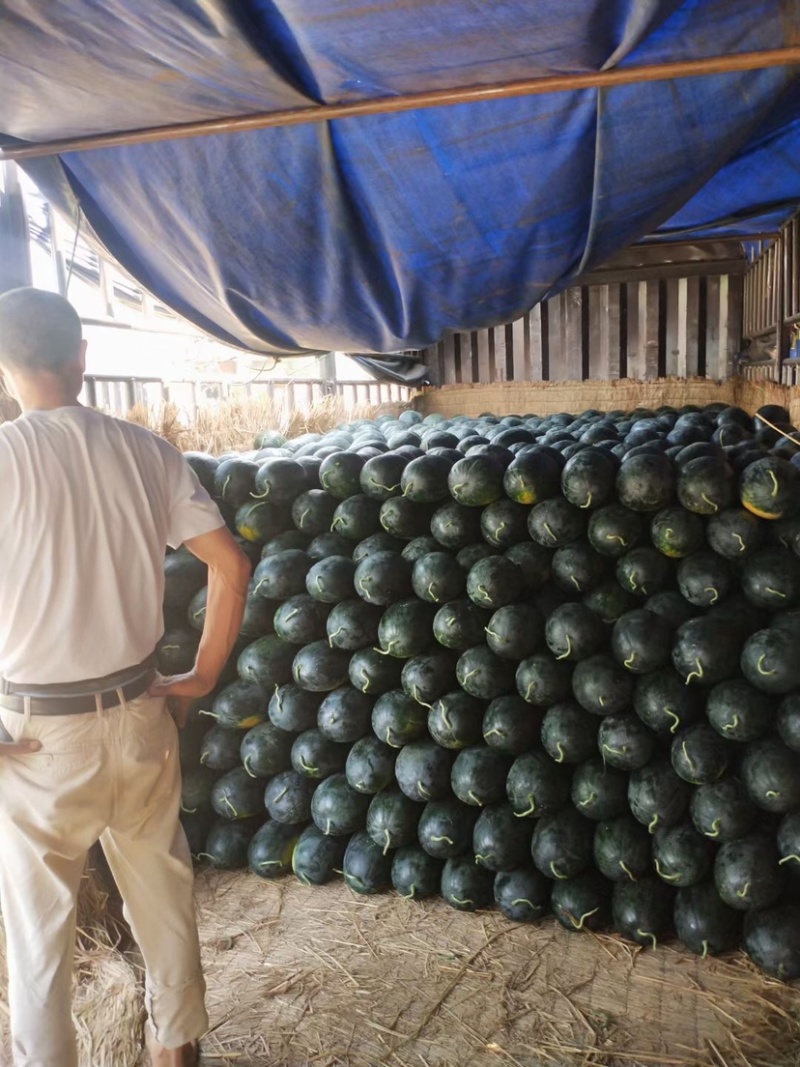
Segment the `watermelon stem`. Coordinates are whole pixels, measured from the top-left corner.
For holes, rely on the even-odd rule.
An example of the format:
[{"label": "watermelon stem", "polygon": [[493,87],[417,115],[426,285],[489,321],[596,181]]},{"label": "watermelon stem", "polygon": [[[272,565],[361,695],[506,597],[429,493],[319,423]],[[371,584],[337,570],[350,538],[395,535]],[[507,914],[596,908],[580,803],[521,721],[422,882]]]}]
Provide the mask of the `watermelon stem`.
[{"label": "watermelon stem", "polygon": [[574,915],[568,912],[565,913],[572,923],[576,930],[582,930],[586,920],[598,912],[600,908],[595,908],[580,916],[580,920],[576,922]]},{"label": "watermelon stem", "polygon": [[637,928],[636,932],[637,936],[642,937],[650,938],[653,944],[653,948],[656,949],[657,947],[657,939],[655,935],[651,932],[642,930]]},{"label": "watermelon stem", "polygon": [[433,586],[434,584],[432,580],[426,590],[428,595],[434,603],[440,603],[439,599],[433,591]]},{"label": "watermelon stem", "polygon": [[678,715],[674,713],[671,709],[665,707],[663,710],[665,715],[673,720],[673,724],[670,728],[670,733],[674,734],[681,724],[681,721]]},{"label": "watermelon stem", "polygon": [[701,942],[703,949],[701,956],[702,959],[706,959],[708,955],[709,947],[708,940],[704,939]]},{"label": "watermelon stem", "polygon": [[565,755],[562,743],[557,741],[556,746],[558,753],[558,757],[553,762],[560,763],[564,762]]},{"label": "watermelon stem", "polygon": [[791,854],[779,860],[779,865],[782,865],[792,860],[797,861],[800,865],[800,855],[796,854]]},{"label": "watermelon stem", "polygon": [[587,806],[595,800],[597,799],[597,794],[593,791],[587,798],[579,802],[578,806]]},{"label": "watermelon stem", "polygon": [[736,896],[740,899],[744,899],[749,894],[751,886],[751,882],[747,882],[741,891],[737,891]]},{"label": "watermelon stem", "polygon": [[718,590],[714,587],[710,586],[711,587],[705,587],[703,591],[705,592],[712,593],[713,595],[709,602],[709,605],[712,606],[718,602],[719,598],[719,594]]},{"label": "watermelon stem", "polygon": [[696,666],[696,670],[689,673],[684,684],[688,685],[693,678],[702,679],[704,676],[704,670],[701,661],[698,657],[695,661]]},{"label": "watermelon stem", "polygon": [[537,807],[534,795],[529,793],[528,798],[530,806],[527,810],[521,813],[514,812],[517,817],[527,817],[535,813]]},{"label": "watermelon stem", "polygon": [[620,867],[628,877],[630,881],[635,882],[638,880],[624,861],[620,860],[619,865]]},{"label": "watermelon stem", "polygon": [[712,838],[717,838],[720,834],[720,830],[721,820],[718,818],[713,820],[712,825],[712,830],[705,833],[705,836]]},{"label": "watermelon stem", "polygon": [[391,848],[391,836],[389,830],[385,828],[384,832],[385,842],[386,842],[383,851],[383,855],[386,856]]},{"label": "watermelon stem", "polygon": [[630,670],[633,668],[633,665],[636,659],[636,653],[634,650],[627,659],[623,663],[624,667]]},{"label": "watermelon stem", "polygon": [[757,663],[757,667],[758,673],[764,676],[771,676],[776,674],[776,670],[768,671],[762,669],[762,665],[766,658],[766,654],[762,654],[759,658]]},{"label": "watermelon stem", "polygon": [[681,873],[670,875],[664,873],[661,868],[659,859],[655,858],[655,867],[659,877],[666,881],[678,881],[681,877]]},{"label": "watermelon stem", "polygon": [[483,806],[483,802],[479,799],[473,790],[469,790],[467,794],[470,799],[477,806]]},{"label": "watermelon stem", "polygon": [[338,636],[344,629],[344,627],[339,627],[335,632],[329,635],[328,639],[329,647],[334,648],[333,642],[334,638]]},{"label": "watermelon stem", "polygon": [[558,880],[567,880],[569,875],[564,875],[558,872],[556,868],[555,862],[550,862],[550,868],[551,872],[554,878]]},{"label": "watermelon stem", "polygon": [[713,512],[715,513],[719,511],[718,505],[713,501],[709,499],[707,495],[704,493],[701,495],[701,499],[711,507]]},{"label": "watermelon stem", "polygon": [[548,523],[544,523],[543,526],[544,530],[549,534],[553,542],[557,542],[557,538],[553,531]]},{"label": "watermelon stem", "polygon": [[659,817],[656,813],[648,825],[648,830],[651,834],[655,832],[656,827],[659,822]]},{"label": "watermelon stem", "polygon": [[572,651],[571,638],[568,633],[566,636],[566,651],[563,653],[555,657],[557,661],[567,659],[571,655]]},{"label": "watermelon stem", "polygon": [[407,900],[414,899],[416,892],[416,885],[412,883],[409,893],[405,894],[400,894],[402,898]]},{"label": "watermelon stem", "polygon": [[738,714],[734,714],[733,718],[731,722],[724,725],[723,728],[725,731],[735,729],[739,726],[739,718]]},{"label": "watermelon stem", "polygon": [[432,843],[436,843],[443,842],[447,844],[451,847],[454,847],[454,840],[447,836],[431,836],[430,840]]}]

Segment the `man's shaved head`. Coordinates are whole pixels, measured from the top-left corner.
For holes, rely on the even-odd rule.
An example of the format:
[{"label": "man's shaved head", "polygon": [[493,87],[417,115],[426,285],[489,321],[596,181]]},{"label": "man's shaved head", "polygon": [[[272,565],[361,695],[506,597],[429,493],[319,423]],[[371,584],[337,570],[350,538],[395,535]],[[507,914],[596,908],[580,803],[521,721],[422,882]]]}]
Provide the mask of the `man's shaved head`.
[{"label": "man's shaved head", "polygon": [[69,302],[58,294],[33,288],[19,288],[0,295],[0,365],[24,374],[61,373],[68,367],[73,367],[81,355],[82,328],[79,316]]}]

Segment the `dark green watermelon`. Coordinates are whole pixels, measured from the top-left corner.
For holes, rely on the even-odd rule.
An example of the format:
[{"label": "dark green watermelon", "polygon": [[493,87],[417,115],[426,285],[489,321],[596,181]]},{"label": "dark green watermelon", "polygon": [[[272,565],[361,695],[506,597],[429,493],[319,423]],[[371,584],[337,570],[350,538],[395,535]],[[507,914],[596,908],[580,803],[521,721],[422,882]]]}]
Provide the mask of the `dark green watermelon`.
[{"label": "dark green watermelon", "polygon": [[777,840],[778,848],[781,858],[778,865],[786,868],[790,874],[796,875],[800,868],[800,808],[785,815],[782,820],[778,829]]},{"label": "dark green watermelon", "polygon": [[447,552],[435,551],[422,556],[414,562],[411,582],[415,595],[425,601],[437,604],[454,600],[464,594],[466,587],[466,576],[463,569],[452,555]]},{"label": "dark green watermelon", "polygon": [[561,486],[564,497],[572,504],[582,509],[599,508],[611,498],[615,490],[616,467],[610,455],[598,450],[586,449],[570,457],[561,473]]},{"label": "dark green watermelon", "polygon": [[612,920],[614,929],[624,937],[639,944],[656,948],[660,937],[668,930],[671,924],[675,894],[673,888],[651,875],[634,882],[626,880],[616,882],[612,896]]},{"label": "dark green watermelon", "polygon": [[485,703],[459,689],[445,694],[435,701],[428,714],[427,728],[430,735],[437,744],[449,749],[461,749],[477,743],[481,740]]},{"label": "dark green watermelon", "polygon": [[504,605],[509,604],[520,595],[522,576],[520,569],[514,562],[503,556],[491,556],[477,562],[470,570],[467,576],[466,587],[467,595],[477,606],[495,611]]},{"label": "dark green watermelon", "polygon": [[657,875],[666,883],[676,888],[694,885],[707,877],[712,868],[713,854],[710,842],[689,823],[681,823],[654,835],[653,843],[653,861]]},{"label": "dark green watermelon", "polygon": [[514,689],[515,667],[513,662],[499,657],[485,645],[478,645],[468,649],[459,657],[456,667],[456,676],[458,683],[466,693],[481,700],[492,700]]},{"label": "dark green watermelon", "polygon": [[528,517],[528,528],[531,539],[544,548],[551,549],[562,547],[585,535],[588,523],[587,514],[560,496],[547,499],[535,505],[530,511]]},{"label": "dark green watermelon", "polygon": [[638,678],[635,684],[633,696],[633,706],[636,713],[646,725],[660,737],[669,737],[696,720],[703,713],[696,689],[687,686],[682,678],[669,666]]},{"label": "dark green watermelon", "polygon": [[669,507],[655,514],[650,525],[651,540],[656,549],[669,558],[676,559],[687,557],[701,548],[705,539],[705,527],[701,517],[681,507]]},{"label": "dark green watermelon", "polygon": [[698,832],[718,843],[731,841],[748,833],[757,822],[758,812],[741,780],[732,776],[726,776],[717,781],[703,785],[693,792],[690,807],[692,823]]},{"label": "dark green watermelon", "polygon": [[717,781],[725,772],[733,755],[731,743],[726,741],[708,723],[697,723],[686,728],[676,735],[671,747],[671,762],[674,770],[681,778],[693,785],[702,785]]},{"label": "dark green watermelon", "polygon": [[503,485],[505,468],[494,455],[479,454],[464,457],[456,462],[450,470],[447,482],[450,494],[455,501],[463,506],[476,507],[483,507],[501,499],[504,493]]},{"label": "dark green watermelon", "polygon": [[316,600],[326,604],[336,604],[353,596],[356,565],[352,559],[338,555],[331,555],[318,561],[312,565],[306,576],[306,587],[308,594]]},{"label": "dark green watermelon", "polygon": [[377,894],[387,888],[391,882],[392,856],[384,854],[382,848],[376,844],[364,830],[351,836],[346,850],[343,863],[344,879],[350,889],[361,895]]},{"label": "dark green watermelon", "polygon": [[215,812],[223,818],[234,819],[248,818],[256,815],[263,810],[264,779],[253,779],[246,769],[240,766],[227,772],[217,779],[211,791],[211,804]]},{"label": "dark green watermelon", "polygon": [[505,797],[506,781],[511,765],[511,757],[501,751],[482,744],[477,744],[466,748],[459,752],[452,766],[451,779],[451,787],[456,797],[464,803],[481,807],[490,804],[500,803]]},{"label": "dark green watermelon", "polygon": [[531,844],[531,855],[538,870],[549,879],[564,880],[575,877],[592,864],[595,824],[583,816],[571,805],[567,804],[557,812],[543,816],[537,821]]},{"label": "dark green watermelon", "polygon": [[295,771],[308,777],[319,780],[328,777],[332,774],[344,771],[349,745],[331,741],[317,729],[311,729],[300,734],[293,742],[291,753],[291,764]]},{"label": "dark green watermelon", "polygon": [[369,732],[374,699],[367,694],[362,693],[350,685],[344,685],[327,693],[319,707],[317,722],[320,732],[332,742],[353,743]]},{"label": "dark green watermelon", "polygon": [[610,922],[610,901],[613,884],[606,879],[596,870],[589,869],[571,879],[556,882],[552,885],[551,906],[553,913],[562,926],[572,932],[603,929]]},{"label": "dark green watermelon", "polygon": [[333,607],[326,621],[328,643],[332,649],[338,649],[352,652],[365,647],[374,647],[377,641],[379,624],[382,616],[382,608],[358,598],[352,598],[340,602]]},{"label": "dark green watermelon", "polygon": [[403,496],[414,503],[432,504],[449,499],[448,479],[453,463],[448,457],[434,454],[422,456],[412,460],[406,465],[401,478],[401,487]]},{"label": "dark green watermelon", "polygon": [[610,578],[602,581],[585,592],[581,600],[582,604],[593,612],[606,627],[612,627],[622,615],[637,608],[638,600],[634,595],[621,587],[615,578]]},{"label": "dark green watermelon", "polygon": [[782,700],[777,712],[776,721],[779,734],[785,745],[793,751],[800,752],[800,694],[791,694]]},{"label": "dark green watermelon", "polygon": [[193,470],[201,484],[209,494],[213,495],[215,491],[215,474],[219,464],[219,460],[207,453],[199,451],[188,451],[183,453],[183,458]]},{"label": "dark green watermelon", "polygon": [[393,855],[391,874],[392,885],[399,895],[409,900],[416,900],[438,895],[440,888],[443,862],[429,855],[421,848],[415,845],[408,845],[397,850]]},{"label": "dark green watermelon", "polygon": [[575,702],[565,701],[551,706],[545,715],[541,727],[541,742],[544,749],[556,763],[576,764],[584,761],[597,751],[598,720]]},{"label": "dark green watermelon", "polygon": [[628,774],[607,766],[599,757],[593,757],[578,765],[573,772],[570,794],[572,803],[581,815],[596,821],[612,819],[625,813],[627,809]]},{"label": "dark green watermelon", "polygon": [[305,593],[290,598],[279,605],[274,614],[274,623],[275,633],[285,642],[292,645],[302,646],[325,636],[328,607]]},{"label": "dark green watermelon", "polygon": [[768,974],[783,981],[789,981],[800,977],[800,907],[795,903],[786,903],[755,913],[750,913],[745,917],[744,932],[744,946],[747,953],[756,965]]},{"label": "dark green watermelon", "polygon": [[380,506],[377,502],[360,493],[342,501],[337,507],[331,525],[331,530],[354,542],[360,542],[381,529],[380,516]]},{"label": "dark green watermelon", "polygon": [[366,830],[370,837],[386,852],[417,842],[417,827],[423,808],[419,803],[409,799],[399,788],[388,788],[375,795],[369,805],[366,817]]},{"label": "dark green watermelon", "polygon": [[760,546],[764,537],[764,527],[757,517],[743,508],[733,507],[722,510],[709,518],[706,529],[707,540],[712,550],[724,558],[734,561],[745,559]]},{"label": "dark green watermelon", "polygon": [[766,738],[749,745],[740,763],[740,775],[751,799],[760,809],[777,814],[783,814],[800,808],[800,754],[789,749],[777,738]]},{"label": "dark green watermelon", "polygon": [[209,830],[204,847],[198,854],[198,858],[207,860],[213,867],[223,870],[235,870],[247,867],[249,843],[263,821],[260,816],[252,818],[233,821],[221,818],[214,823]]},{"label": "dark green watermelon", "polygon": [[399,556],[404,546],[404,541],[382,529],[373,533],[361,540],[355,547],[352,554],[353,561],[358,564],[369,557],[381,553],[390,553]]},{"label": "dark green watermelon", "polygon": [[251,495],[255,490],[255,477],[259,470],[258,464],[238,458],[224,459],[218,464],[214,476],[214,495],[217,500],[221,501],[235,509],[251,499]]},{"label": "dark green watermelon", "polygon": [[671,632],[669,626],[662,618],[643,608],[625,613],[617,620],[612,631],[611,646],[614,657],[621,666],[635,674],[647,674],[669,663],[670,659]]},{"label": "dark green watermelon", "polygon": [[429,648],[433,640],[432,626],[435,613],[435,608],[412,597],[393,604],[388,607],[381,618],[378,631],[378,637],[382,651],[393,657],[404,659],[421,654]]},{"label": "dark green watermelon", "polygon": [[235,513],[235,524],[238,534],[247,542],[258,545],[264,545],[286,530],[290,519],[285,507],[262,500],[251,499],[238,507]]},{"label": "dark green watermelon", "polygon": [[777,627],[772,627],[757,632],[748,638],[741,653],[741,670],[748,682],[760,691],[773,695],[784,695],[800,687],[800,658],[797,654],[797,636],[790,631]]},{"label": "dark green watermelon", "polygon": [[167,631],[159,642],[156,649],[157,657],[157,668],[160,674],[167,676],[187,673],[194,668],[199,641],[197,634],[185,630],[176,629]]},{"label": "dark green watermelon", "polygon": [[691,787],[677,775],[668,760],[656,759],[645,766],[631,773],[628,786],[628,802],[633,816],[653,833],[658,829],[669,828],[682,820],[689,806]]},{"label": "dark green watermelon", "polygon": [[294,735],[276,727],[270,722],[264,722],[248,731],[243,738],[238,734],[240,739],[239,754],[244,768],[252,777],[263,779],[268,778],[288,768],[290,761],[291,751]]},{"label": "dark green watermelon", "polygon": [[437,642],[444,647],[463,651],[481,643],[484,639],[484,632],[491,618],[490,612],[476,605],[468,599],[457,599],[441,606],[434,617],[433,633]]},{"label": "dark green watermelon", "polygon": [[668,626],[672,634],[683,624],[698,614],[698,609],[687,602],[677,590],[664,590],[646,599],[644,607],[647,611],[660,617]]},{"label": "dark green watermelon", "polygon": [[547,582],[551,573],[552,554],[550,550],[530,541],[525,541],[512,546],[504,552],[505,558],[515,563],[520,568],[522,576],[522,593],[527,596],[533,594]]},{"label": "dark green watermelon", "polygon": [[355,833],[364,827],[370,800],[369,795],[362,793],[350,786],[344,773],[335,773],[318,784],[311,801],[311,816],[316,826],[325,834],[336,836],[347,836]]},{"label": "dark green watermelon", "polygon": [[595,866],[605,877],[615,881],[623,879],[635,882],[649,870],[651,865],[651,847],[649,835],[646,829],[629,814],[625,814],[614,819],[598,822],[595,829],[593,844],[593,854]]},{"label": "dark green watermelon", "polygon": [[456,679],[456,659],[452,652],[439,649],[410,658],[406,661],[401,673],[401,685],[404,691],[420,704],[429,708],[435,700],[454,687]]},{"label": "dark green watermelon", "polygon": [[364,458],[353,452],[336,452],[323,460],[319,470],[319,477],[320,485],[332,496],[339,500],[344,500],[361,493],[360,475],[365,462]]},{"label": "dark green watermelon", "polygon": [[[269,600],[254,594],[255,584],[251,582],[239,631],[239,637],[246,645],[260,637],[268,634],[274,630],[274,617],[281,604],[277,601]],[[205,622],[205,605],[203,609],[202,622]]]},{"label": "dark green watermelon", "polygon": [[397,752],[374,736],[369,735],[354,743],[346,760],[345,772],[348,783],[358,792],[371,795],[379,792],[394,781],[394,766]]},{"label": "dark green watermelon", "polygon": [[566,661],[558,662],[550,652],[540,652],[522,661],[516,671],[516,685],[520,696],[529,703],[542,707],[548,707],[568,698],[571,692],[572,665]]},{"label": "dark green watermelon", "polygon": [[202,812],[208,812],[212,810],[212,791],[219,776],[218,772],[204,766],[200,765],[183,770],[182,778],[180,811],[184,813],[193,815]]},{"label": "dark green watermelon", "polygon": [[780,866],[780,857],[775,839],[770,833],[754,832],[723,844],[718,851],[714,863],[714,881],[717,891],[724,902],[738,911],[757,911],[771,906],[778,901],[786,885],[786,870]]},{"label": "dark green watermelon", "polygon": [[270,722],[279,729],[292,734],[297,734],[316,725],[320,700],[318,696],[291,684],[276,688],[269,702],[268,711]]},{"label": "dark green watermelon", "polygon": [[466,545],[456,552],[455,559],[460,568],[465,572],[465,582],[466,580],[466,573],[479,561],[499,554],[498,549],[484,542]]},{"label": "dark green watermelon", "polygon": [[647,597],[667,587],[672,581],[672,569],[667,559],[653,547],[641,546],[631,550],[619,558],[616,565],[616,576],[619,583],[625,590],[638,597]]},{"label": "dark green watermelon", "polygon": [[234,728],[216,725],[204,735],[200,748],[200,755],[199,760],[202,765],[219,772],[227,772],[240,764],[240,749],[242,741],[242,735],[240,730]]},{"label": "dark green watermelon", "polygon": [[312,537],[325,533],[330,530],[333,519],[338,502],[337,498],[322,489],[309,489],[296,497],[292,504],[291,513],[293,523],[298,530]]},{"label": "dark green watermelon", "polygon": [[795,514],[800,503],[800,473],[792,463],[775,456],[769,456],[750,464],[742,472],[739,483],[739,496],[744,507],[759,518],[775,520]]},{"label": "dark green watermelon", "polygon": [[516,922],[535,922],[548,911],[549,905],[551,882],[533,867],[521,867],[509,872],[500,871],[495,876],[493,889],[495,903],[506,918]]},{"label": "dark green watermelon", "polygon": [[406,559],[413,564],[419,559],[426,555],[439,551],[440,545],[431,535],[417,537],[407,543],[401,554]]},{"label": "dark green watermelon", "polygon": [[655,454],[640,454],[629,458],[621,465],[616,477],[616,495],[622,505],[635,512],[657,512],[668,506],[674,498],[676,482],[674,465],[667,456]]},{"label": "dark green watermelon", "polygon": [[483,808],[475,824],[473,831],[472,848],[476,863],[492,871],[511,871],[525,864],[530,857],[532,827],[530,821],[518,819],[509,804],[494,804]]},{"label": "dark green watermelon", "polygon": [[349,540],[331,531],[318,535],[311,541],[307,549],[307,553],[314,563],[331,556],[338,556],[348,558],[352,556],[354,546]]},{"label": "dark green watermelon", "polygon": [[370,605],[388,605],[409,596],[412,591],[411,578],[412,568],[410,563],[394,553],[386,552],[378,552],[367,557],[358,564],[354,578],[355,592]]},{"label": "dark green watermelon", "polygon": [[587,535],[590,545],[601,555],[613,558],[619,558],[640,541],[645,531],[645,522],[641,515],[620,504],[610,504],[592,513],[589,523]]},{"label": "dark green watermelon", "polygon": [[292,664],[298,649],[275,634],[267,634],[246,646],[239,656],[237,662],[237,669],[240,679],[244,682],[257,685],[268,692],[291,681],[292,675]]},{"label": "dark green watermelon", "polygon": [[503,483],[505,493],[511,500],[523,505],[534,505],[558,493],[560,485],[560,469],[558,464],[545,450],[534,450],[517,455],[504,472]]},{"label": "dark green watermelon", "polygon": [[554,584],[571,598],[576,595],[583,595],[601,584],[608,575],[607,561],[596,553],[586,540],[577,540],[554,551],[551,566],[551,571]]},{"label": "dark green watermelon", "polygon": [[242,730],[250,729],[267,718],[268,700],[265,690],[255,682],[239,680],[233,682],[222,689],[213,700],[210,712],[203,712],[211,715],[219,725]]},{"label": "dark green watermelon", "polygon": [[292,869],[292,857],[300,835],[299,829],[295,826],[291,826],[268,820],[256,832],[251,839],[248,850],[248,864],[252,872],[263,878],[270,879],[281,877]]},{"label": "dark green watermelon", "polygon": [[253,574],[254,594],[272,600],[283,600],[306,591],[306,578],[312,564],[312,560],[305,551],[297,549],[288,549],[262,558]]},{"label": "dark green watermelon", "polygon": [[514,756],[522,754],[535,746],[539,738],[543,719],[543,711],[528,704],[516,693],[508,693],[493,699],[486,708],[483,717],[481,730],[484,742],[489,746]]},{"label": "dark green watermelon", "polygon": [[466,507],[450,500],[436,509],[430,520],[430,531],[438,544],[448,549],[458,551],[481,540],[480,513],[478,509]]},{"label": "dark green watermelon", "polygon": [[429,740],[421,740],[410,743],[400,750],[395,766],[395,778],[402,791],[412,800],[423,802],[439,799],[447,795],[450,789],[450,775],[455,755]]},{"label": "dark green watermelon", "polygon": [[269,782],[264,793],[264,805],[272,820],[290,825],[306,823],[311,817],[311,800],[317,785],[316,781],[298,773],[293,770],[285,770],[274,776]]},{"label": "dark green watermelon", "polygon": [[725,460],[717,457],[707,456],[692,460],[681,468],[678,479],[678,497],[682,506],[689,511],[699,515],[714,515],[733,504],[735,494],[735,476],[732,469]]},{"label": "dark green watermelon", "polygon": [[695,885],[678,890],[674,903],[673,916],[676,933],[683,945],[691,951],[704,957],[730,951],[739,946],[742,927],[742,914],[725,904],[719,895],[712,880],[708,880]]},{"label": "dark green watermelon", "polygon": [[208,575],[208,566],[191,553],[184,545],[166,555],[164,562],[164,589],[163,602],[165,609],[175,609],[182,612],[188,611],[189,605],[197,593],[207,585]]},{"label": "dark green watermelon", "polygon": [[371,498],[382,502],[401,493],[401,476],[408,463],[408,458],[400,454],[389,452],[368,459],[360,473],[360,487],[362,492]]},{"label": "dark green watermelon", "polygon": [[599,716],[618,713],[630,707],[634,688],[633,679],[607,655],[599,654],[588,658],[576,664],[571,680],[573,696],[586,711]]},{"label": "dark green watermelon", "polygon": [[325,640],[313,642],[296,653],[292,662],[291,674],[296,685],[312,692],[326,692],[339,687],[347,682],[350,659],[348,652],[332,647]]},{"label": "dark green watermelon", "polygon": [[730,627],[715,618],[701,616],[688,621],[679,628],[673,639],[672,656],[673,665],[686,684],[710,687],[735,675],[738,668],[740,645]]},{"label": "dark green watermelon", "polygon": [[[212,827],[217,820],[213,812],[208,810],[191,813],[180,812],[180,821],[192,857],[198,857],[204,852],[207,838]],[[229,820],[218,820],[227,824]]]},{"label": "dark green watermelon", "polygon": [[308,487],[308,480],[304,468],[294,459],[282,457],[268,458],[260,467],[255,477],[254,496],[278,504],[290,503]]},{"label": "dark green watermelon", "polygon": [[741,573],[741,588],[747,599],[758,607],[770,611],[782,611],[795,606],[800,598],[800,560],[791,552],[781,547],[767,547],[754,552],[744,562]]},{"label": "dark green watermelon", "polygon": [[518,756],[514,761],[507,775],[506,784],[507,797],[516,814],[520,817],[538,817],[555,812],[568,801],[570,793],[570,776],[563,767],[555,764],[547,754],[542,751],[532,751]]},{"label": "dark green watermelon", "polygon": [[[273,536],[263,545],[255,563],[267,556],[290,550],[298,550],[305,551],[310,544],[311,538],[307,535],[295,529],[285,529]],[[286,520],[285,511],[281,509],[282,518]],[[248,546],[248,542],[243,539],[242,547]],[[258,546],[250,545],[251,552]]]},{"label": "dark green watermelon", "polygon": [[441,879],[441,894],[448,904],[460,911],[474,911],[488,906],[492,903],[494,878],[492,872],[478,865],[472,855],[450,857],[445,863]]},{"label": "dark green watermelon", "polygon": [[451,796],[427,803],[421,815],[417,829],[419,843],[428,854],[436,858],[445,859],[463,854],[471,849],[474,828],[479,812],[477,808],[465,804]]},{"label": "dark green watermelon", "polygon": [[709,724],[724,738],[734,741],[746,742],[758,739],[768,731],[774,720],[773,704],[770,697],[756,689],[741,677],[720,683],[712,689],[707,698],[706,711]]},{"label": "dark green watermelon", "polygon": [[402,667],[402,661],[371,648],[359,650],[352,655],[348,669],[349,682],[362,692],[377,696],[399,686]]},{"label": "dark green watermelon", "polygon": [[526,542],[529,538],[527,524],[528,508],[507,499],[501,499],[483,508],[480,521],[482,534],[486,542],[495,548],[506,549],[516,544]]},{"label": "dark green watermelon", "polygon": [[336,873],[341,873],[343,861],[348,839],[324,835],[315,825],[309,825],[300,835],[295,845],[291,862],[293,873],[305,885],[323,885],[330,881]]},{"label": "dark green watermelon", "polygon": [[590,609],[579,603],[565,603],[554,610],[547,619],[544,629],[545,641],[556,660],[580,661],[593,655],[599,651],[605,636],[601,622]]},{"label": "dark green watermelon", "polygon": [[678,588],[684,598],[691,604],[702,609],[708,609],[723,601],[733,592],[736,576],[731,564],[721,557],[712,552],[698,551],[688,558],[680,561],[677,570]]}]

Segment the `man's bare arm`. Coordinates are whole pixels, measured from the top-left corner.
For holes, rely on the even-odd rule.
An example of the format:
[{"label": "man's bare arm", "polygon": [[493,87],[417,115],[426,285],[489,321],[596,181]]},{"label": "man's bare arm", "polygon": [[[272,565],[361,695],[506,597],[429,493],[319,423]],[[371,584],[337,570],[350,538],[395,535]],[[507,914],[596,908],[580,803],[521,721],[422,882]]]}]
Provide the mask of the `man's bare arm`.
[{"label": "man's bare arm", "polygon": [[204,628],[193,670],[185,674],[157,680],[151,689],[152,695],[184,699],[185,705],[190,699],[206,695],[214,688],[233,648],[242,622],[251,570],[250,563],[226,527],[214,531],[186,541],[185,546],[198,558],[207,564],[209,569],[207,603]]}]

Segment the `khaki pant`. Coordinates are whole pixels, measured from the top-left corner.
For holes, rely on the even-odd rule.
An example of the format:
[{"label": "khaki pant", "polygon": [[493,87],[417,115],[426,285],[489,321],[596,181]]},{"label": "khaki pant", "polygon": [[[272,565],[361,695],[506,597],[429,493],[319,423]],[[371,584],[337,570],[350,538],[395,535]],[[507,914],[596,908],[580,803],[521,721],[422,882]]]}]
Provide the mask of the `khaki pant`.
[{"label": "khaki pant", "polygon": [[13,1056],[15,1067],[77,1067],[78,1062],[71,1010],[71,989],[76,929],[76,897],[88,850],[99,838],[125,903],[126,913],[146,965],[146,1004],[157,1041],[174,1048],[199,1037],[208,1028],[193,900],[191,859],[179,820],[180,776],[177,729],[162,700],[144,696],[123,706],[75,716],[29,717],[0,708],[0,720],[14,739],[32,737],[43,743],[40,752],[16,757],[0,757],[0,907],[6,929]]}]

